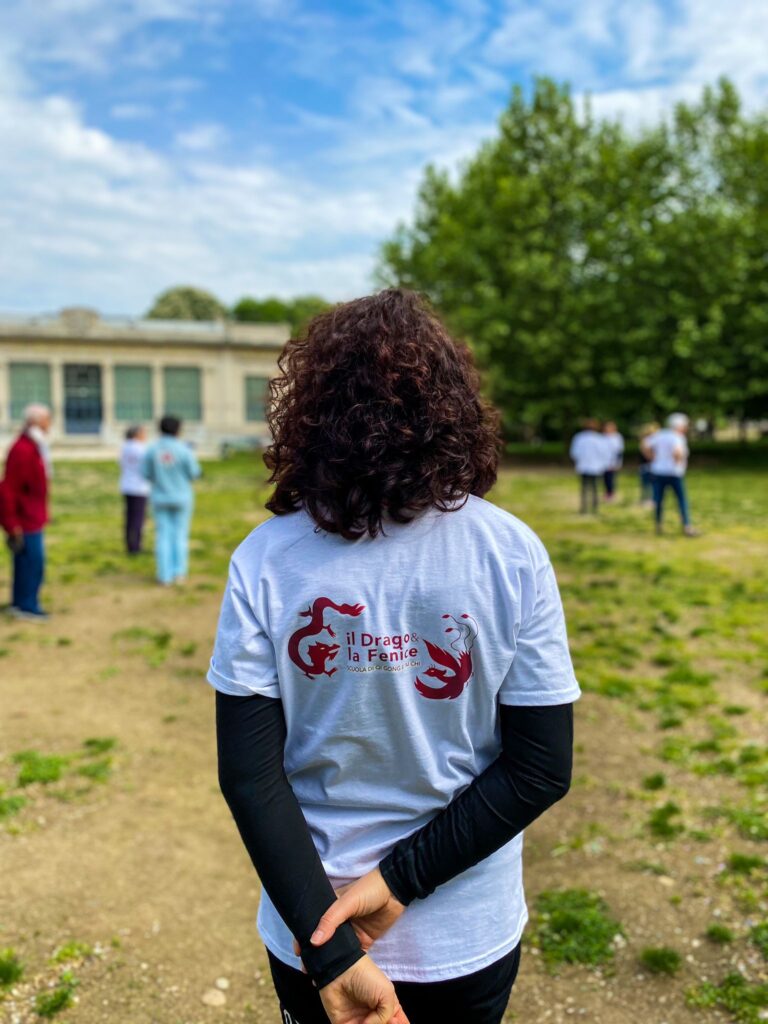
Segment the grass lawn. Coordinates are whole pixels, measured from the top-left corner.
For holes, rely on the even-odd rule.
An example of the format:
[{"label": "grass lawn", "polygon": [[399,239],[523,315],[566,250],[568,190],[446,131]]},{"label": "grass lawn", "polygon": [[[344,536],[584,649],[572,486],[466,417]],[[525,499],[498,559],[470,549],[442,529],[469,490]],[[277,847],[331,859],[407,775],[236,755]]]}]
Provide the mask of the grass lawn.
[{"label": "grass lawn", "polygon": [[[756,1024],[768,1014],[768,630],[768,472],[694,468],[688,488],[699,539],[683,539],[670,501],[664,537],[653,536],[649,512],[637,506],[636,481],[628,470],[620,479],[618,501],[593,518],[576,515],[577,481],[563,469],[505,469],[490,498],[528,522],[547,544],[561,585],[575,665],[585,695],[576,708],[577,769],[570,797],[526,832],[526,887],[531,914],[522,966],[508,1012],[509,1021],[675,1024],[726,1021]],[[203,681],[229,555],[246,533],[264,518],[265,474],[250,457],[206,464],[194,518],[190,580],[184,589],[156,587],[150,555],[128,561],[122,553],[115,467],[109,464],[57,464],[45,600],[54,617],[44,626],[0,618],[0,847],[4,882],[0,895],[0,1019],[22,1023],[52,1017],[91,1024],[108,1020],[141,1024],[278,1021],[263,953],[252,926],[259,887],[216,786],[211,691]],[[0,586],[8,588],[8,566],[3,562]]]}]

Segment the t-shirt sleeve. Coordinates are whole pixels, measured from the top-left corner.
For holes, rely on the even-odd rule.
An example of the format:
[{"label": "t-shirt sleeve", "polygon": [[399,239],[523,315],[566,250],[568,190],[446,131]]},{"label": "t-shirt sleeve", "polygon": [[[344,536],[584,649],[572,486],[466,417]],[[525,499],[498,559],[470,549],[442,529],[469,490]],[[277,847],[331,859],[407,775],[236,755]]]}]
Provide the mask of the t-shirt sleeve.
[{"label": "t-shirt sleeve", "polygon": [[578,699],[581,694],[574,672],[568,645],[564,612],[552,564],[548,561],[536,573],[536,596],[531,613],[520,626],[514,658],[499,692],[500,704],[518,706],[542,706],[569,703]]},{"label": "t-shirt sleeve", "polygon": [[246,696],[259,695],[272,698],[280,698],[275,654],[272,641],[259,622],[243,590],[238,584],[238,574],[231,569],[221,607],[214,649],[207,675],[208,682],[218,691],[234,696]]},{"label": "t-shirt sleeve", "polygon": [[187,468],[189,477],[193,480],[199,478],[201,474],[201,468],[194,452],[189,447],[187,450]]}]

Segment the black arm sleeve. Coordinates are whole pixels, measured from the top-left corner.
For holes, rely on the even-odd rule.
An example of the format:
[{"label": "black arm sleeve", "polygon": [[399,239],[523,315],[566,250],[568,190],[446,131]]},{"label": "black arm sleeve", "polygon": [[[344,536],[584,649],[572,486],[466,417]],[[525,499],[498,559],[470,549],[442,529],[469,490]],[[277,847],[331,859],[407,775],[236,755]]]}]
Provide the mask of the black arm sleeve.
[{"label": "black arm sleeve", "polygon": [[219,784],[250,857],[265,889],[281,917],[300,944],[302,960],[309,974],[321,989],[364,955],[350,923],[340,927],[330,941],[318,947],[310,946],[310,938],[322,915],[336,899],[313,842],[305,819],[284,770],[285,719],[281,700],[256,695],[249,697],[229,696],[216,691],[216,712]]},{"label": "black arm sleeve", "polygon": [[573,739],[573,705],[530,707],[500,706],[502,750],[498,758],[443,810],[417,832],[398,843],[380,863],[380,870],[392,894],[406,906],[415,898],[425,898],[439,886],[490,855],[513,838],[568,791],[571,779]]}]

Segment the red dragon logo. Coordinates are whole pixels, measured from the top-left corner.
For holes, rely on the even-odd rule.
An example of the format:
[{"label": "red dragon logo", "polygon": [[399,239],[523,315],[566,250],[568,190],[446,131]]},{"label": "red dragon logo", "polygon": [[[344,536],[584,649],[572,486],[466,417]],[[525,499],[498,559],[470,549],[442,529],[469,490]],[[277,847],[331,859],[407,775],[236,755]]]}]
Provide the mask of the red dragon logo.
[{"label": "red dragon logo", "polygon": [[310,623],[292,634],[288,642],[288,653],[290,658],[303,672],[308,678],[312,679],[320,675],[332,676],[338,669],[334,668],[328,669],[327,664],[335,659],[339,650],[339,644],[330,644],[318,641],[306,648],[307,661],[302,658],[300,647],[302,641],[306,638],[326,633],[333,639],[336,635],[331,626],[324,623],[325,609],[330,608],[343,615],[352,616],[359,616],[366,606],[359,604],[337,604],[327,597],[321,597],[314,600],[307,611],[299,612],[300,616],[310,618]]},{"label": "red dragon logo", "polygon": [[432,661],[443,667],[430,666],[424,674],[429,677],[440,680],[444,685],[437,687],[430,686],[417,677],[415,681],[415,686],[421,695],[430,699],[455,699],[463,692],[473,672],[471,650],[478,633],[477,624],[471,616],[465,613],[461,615],[462,623],[449,614],[442,615],[442,619],[450,619],[455,625],[446,627],[445,634],[458,633],[449,645],[452,651],[443,649],[425,639],[425,643]]}]

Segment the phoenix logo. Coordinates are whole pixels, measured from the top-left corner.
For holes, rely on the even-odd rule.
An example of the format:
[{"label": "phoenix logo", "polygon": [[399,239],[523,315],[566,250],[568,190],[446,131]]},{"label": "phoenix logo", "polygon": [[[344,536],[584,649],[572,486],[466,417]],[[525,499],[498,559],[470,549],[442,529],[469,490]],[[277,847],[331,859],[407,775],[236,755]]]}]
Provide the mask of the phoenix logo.
[{"label": "phoenix logo", "polygon": [[415,681],[416,690],[427,699],[454,699],[461,695],[469,681],[473,671],[471,651],[478,634],[478,628],[475,620],[467,613],[460,615],[461,622],[450,614],[444,614],[442,618],[451,622],[443,631],[447,634],[457,634],[448,645],[449,649],[445,649],[426,639],[424,641],[431,660],[435,663],[424,672],[424,676],[440,681],[442,686],[432,686],[417,677]]}]

